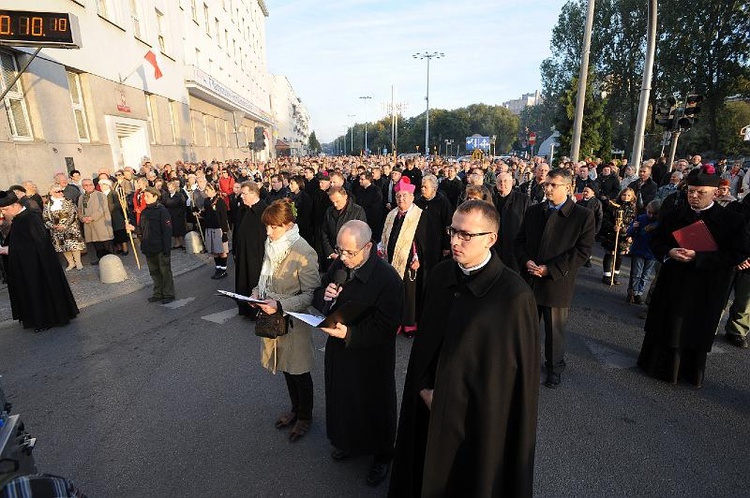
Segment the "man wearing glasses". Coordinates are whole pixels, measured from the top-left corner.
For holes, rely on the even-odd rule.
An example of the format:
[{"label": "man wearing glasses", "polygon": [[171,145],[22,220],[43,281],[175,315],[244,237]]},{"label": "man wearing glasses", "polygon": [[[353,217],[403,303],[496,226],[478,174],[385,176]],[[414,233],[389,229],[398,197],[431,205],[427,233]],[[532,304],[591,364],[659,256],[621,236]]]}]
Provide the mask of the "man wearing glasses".
[{"label": "man wearing glasses", "polygon": [[338,256],[322,280],[322,285],[315,293],[313,304],[319,310],[333,312],[350,301],[372,306],[371,310],[351,323],[336,323],[333,328],[321,328],[328,336],[325,351],[326,422],[327,435],[334,449],[330,456],[337,461],[358,455],[373,455],[374,459],[365,481],[371,487],[380,484],[387,475],[392,457],[396,426],[395,347],[396,332],[401,320],[404,296],[401,279],[393,268],[378,256],[373,247],[371,229],[362,220],[352,220],[345,223],[338,233],[335,250]]},{"label": "man wearing glasses", "polygon": [[561,375],[565,367],[565,331],[570,303],[573,295],[577,272],[589,259],[595,235],[595,223],[593,211],[574,203],[570,197],[572,178],[569,170],[556,168],[548,172],[544,185],[546,201],[532,206],[527,210],[515,240],[515,254],[521,273],[532,288],[536,299],[539,318],[544,321],[545,337],[546,388],[555,388],[561,383]]},{"label": "man wearing glasses", "polygon": [[532,496],[540,362],[537,312],[533,293],[519,275],[507,267],[491,249],[496,242],[500,220],[494,205],[478,200],[469,200],[458,207],[448,228],[452,258],[437,265],[430,275],[418,334],[413,345],[406,377],[389,496]]}]

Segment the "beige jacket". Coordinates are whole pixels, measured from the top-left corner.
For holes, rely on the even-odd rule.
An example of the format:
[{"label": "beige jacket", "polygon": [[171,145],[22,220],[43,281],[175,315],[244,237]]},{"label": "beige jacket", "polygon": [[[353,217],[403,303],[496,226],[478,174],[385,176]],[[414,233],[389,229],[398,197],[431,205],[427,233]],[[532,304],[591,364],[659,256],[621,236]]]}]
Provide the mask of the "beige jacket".
[{"label": "beige jacket", "polygon": [[[274,274],[266,299],[275,299],[281,303],[283,311],[305,312],[312,302],[314,292],[321,284],[316,251],[301,237],[292,246],[289,253]],[[276,339],[261,338],[261,362],[263,367],[273,372],[279,370],[295,375],[310,372],[313,367],[313,354],[312,327],[292,317],[289,332],[285,335]],[[253,295],[259,295],[257,286],[253,291]]]},{"label": "beige jacket", "polygon": [[86,242],[99,242],[112,240],[114,238],[111,218],[111,214],[108,203],[107,196],[101,192],[95,190],[90,195],[88,200],[86,200],[86,194],[82,193],[78,200],[78,216],[80,221],[87,216],[94,218],[91,223],[83,223],[84,231],[84,237]]}]

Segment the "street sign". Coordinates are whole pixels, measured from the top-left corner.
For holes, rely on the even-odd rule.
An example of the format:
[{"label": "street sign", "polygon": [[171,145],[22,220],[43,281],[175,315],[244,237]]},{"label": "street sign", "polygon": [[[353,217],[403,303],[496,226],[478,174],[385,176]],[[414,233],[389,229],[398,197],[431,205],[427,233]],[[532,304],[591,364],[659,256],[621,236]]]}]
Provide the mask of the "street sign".
[{"label": "street sign", "polygon": [[743,127],[740,131],[740,135],[743,137],[743,141],[750,141],[750,125],[748,125]]},{"label": "street sign", "polygon": [[485,152],[489,152],[490,145],[491,141],[489,136],[474,135],[466,138],[466,151],[470,152],[476,149],[481,150]]}]

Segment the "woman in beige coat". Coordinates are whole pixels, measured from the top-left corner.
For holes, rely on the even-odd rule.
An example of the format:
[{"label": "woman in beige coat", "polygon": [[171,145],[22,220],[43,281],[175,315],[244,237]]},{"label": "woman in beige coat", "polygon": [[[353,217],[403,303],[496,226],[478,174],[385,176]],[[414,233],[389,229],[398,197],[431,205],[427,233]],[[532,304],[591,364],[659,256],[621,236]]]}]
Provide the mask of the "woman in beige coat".
[{"label": "woman in beige coat", "polygon": [[[321,285],[316,252],[300,235],[295,221],[294,204],[288,199],[281,199],[274,202],[264,211],[261,220],[266,227],[267,238],[259,283],[252,293],[254,297],[265,300],[265,304],[256,305],[265,313],[272,314],[279,310],[286,312],[303,312],[311,305],[314,290]],[[261,338],[261,360],[263,367],[275,373],[277,369],[283,371],[291,401],[291,411],[282,414],[276,421],[276,428],[284,428],[294,424],[289,436],[292,442],[304,436],[310,427],[313,404],[313,386],[311,372],[313,365],[313,348],[311,328],[302,322],[294,321],[287,334],[276,339]]]},{"label": "woman in beige coat", "polygon": [[99,191],[95,190],[92,180],[86,179],[82,181],[83,194],[78,199],[78,216],[83,225],[85,242],[93,242],[95,248],[97,260],[91,264],[98,265],[98,260],[105,255],[111,253],[111,245],[114,235],[112,226],[111,213],[106,195]]}]

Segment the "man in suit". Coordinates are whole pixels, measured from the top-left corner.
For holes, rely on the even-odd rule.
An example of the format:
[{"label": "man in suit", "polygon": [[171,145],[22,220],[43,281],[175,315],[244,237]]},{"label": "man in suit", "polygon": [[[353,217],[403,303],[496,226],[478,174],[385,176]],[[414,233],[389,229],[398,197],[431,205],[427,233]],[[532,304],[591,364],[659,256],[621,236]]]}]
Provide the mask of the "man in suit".
[{"label": "man in suit", "polygon": [[534,292],[540,319],[544,321],[545,335],[545,364],[547,376],[545,386],[555,389],[560,383],[565,364],[565,328],[578,270],[588,261],[595,236],[595,224],[593,211],[575,204],[569,196],[572,189],[571,172],[557,167],[549,172],[544,183],[546,201],[531,206],[527,211],[515,240],[515,255],[522,274]]}]

